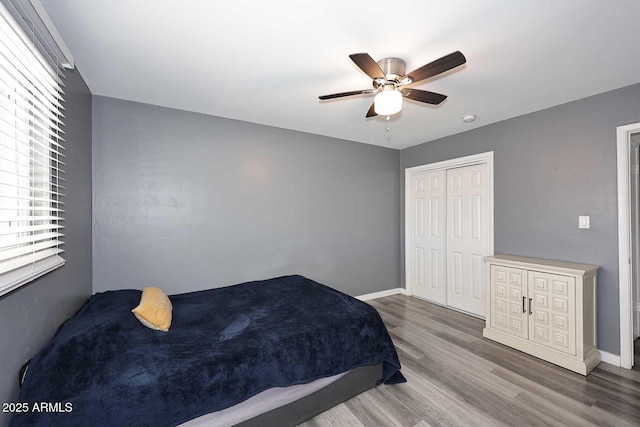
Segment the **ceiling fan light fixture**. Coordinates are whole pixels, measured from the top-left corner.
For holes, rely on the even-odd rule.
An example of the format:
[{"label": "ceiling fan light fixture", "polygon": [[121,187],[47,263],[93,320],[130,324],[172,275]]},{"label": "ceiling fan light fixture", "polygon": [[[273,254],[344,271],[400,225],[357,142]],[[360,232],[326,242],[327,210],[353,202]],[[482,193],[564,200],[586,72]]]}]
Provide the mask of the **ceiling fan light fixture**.
[{"label": "ceiling fan light fixture", "polygon": [[438,105],[447,99],[446,95],[413,88],[405,87],[441,74],[466,63],[466,59],[461,52],[456,51],[407,73],[405,63],[401,58],[385,58],[376,62],[368,53],[356,53],[348,55],[358,68],[371,78],[373,89],[368,89],[330,94],[319,96],[320,100],[333,99],[356,95],[376,94],[374,101],[364,117],[369,118],[378,115],[386,116],[388,121],[391,115],[396,114],[402,110],[402,97],[415,101],[432,105]]},{"label": "ceiling fan light fixture", "polygon": [[402,94],[392,85],[386,85],[381,92],[375,95],[374,102],[374,110],[376,114],[386,116],[396,114],[402,110]]}]

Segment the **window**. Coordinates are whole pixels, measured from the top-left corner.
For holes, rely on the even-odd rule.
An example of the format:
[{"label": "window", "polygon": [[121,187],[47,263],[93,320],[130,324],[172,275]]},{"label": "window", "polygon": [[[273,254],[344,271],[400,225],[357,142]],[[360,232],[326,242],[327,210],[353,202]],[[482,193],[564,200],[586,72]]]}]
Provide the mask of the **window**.
[{"label": "window", "polygon": [[0,296],[64,264],[61,249],[64,224],[64,187],[63,106],[60,67],[45,58],[35,47],[31,37],[26,34],[4,7],[0,5],[0,277]]}]

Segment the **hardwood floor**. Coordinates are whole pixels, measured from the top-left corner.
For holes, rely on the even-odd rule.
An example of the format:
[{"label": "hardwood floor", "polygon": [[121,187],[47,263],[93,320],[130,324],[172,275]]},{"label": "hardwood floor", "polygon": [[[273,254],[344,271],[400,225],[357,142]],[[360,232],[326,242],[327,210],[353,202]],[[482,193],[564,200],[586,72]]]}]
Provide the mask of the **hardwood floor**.
[{"label": "hardwood floor", "polygon": [[640,425],[640,370],[626,370],[602,363],[585,377],[497,343],[482,337],[484,321],[417,299],[400,295],[395,295],[368,302],[377,309],[386,323],[399,355],[407,383],[396,385],[381,385],[321,414],[301,425],[307,427],[344,426],[403,426],[416,427],[439,426],[636,426]]}]

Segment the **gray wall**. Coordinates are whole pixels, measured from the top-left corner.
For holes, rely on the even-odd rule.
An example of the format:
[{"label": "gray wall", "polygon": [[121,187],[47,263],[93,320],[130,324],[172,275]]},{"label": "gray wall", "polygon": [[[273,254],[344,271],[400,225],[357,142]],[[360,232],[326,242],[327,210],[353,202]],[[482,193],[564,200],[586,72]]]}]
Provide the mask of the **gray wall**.
[{"label": "gray wall", "polygon": [[[65,231],[63,256],[67,262],[64,266],[0,298],[0,402],[15,402],[18,397],[18,370],[25,361],[32,357],[47,343],[61,323],[76,312],[91,294],[92,267],[91,220],[91,95],[78,70],[67,72],[66,87],[66,136],[66,158]],[[0,413],[0,427],[8,424],[9,414]]]},{"label": "gray wall", "polygon": [[355,296],[399,286],[399,151],[177,110],[103,97],[93,97],[93,290],[97,292],[114,289],[157,285],[169,293],[178,293],[289,274],[301,274]]},{"label": "gray wall", "polygon": [[[487,151],[495,151],[495,252],[499,253],[557,259],[601,265],[598,275],[598,348],[619,355],[619,330],[616,153],[616,127],[640,121],[640,84],[628,87],[572,102],[403,150],[401,154],[402,180],[405,168]],[[581,230],[577,228],[578,215],[591,215],[591,230]]]}]

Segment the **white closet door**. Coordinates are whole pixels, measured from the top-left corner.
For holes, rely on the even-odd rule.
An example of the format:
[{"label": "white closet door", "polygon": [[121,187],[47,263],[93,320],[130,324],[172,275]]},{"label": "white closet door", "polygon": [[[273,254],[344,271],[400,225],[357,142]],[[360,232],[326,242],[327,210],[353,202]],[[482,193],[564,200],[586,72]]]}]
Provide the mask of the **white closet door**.
[{"label": "white closet door", "polygon": [[446,193],[446,172],[442,170],[421,173],[413,176],[411,182],[411,206],[412,211],[410,229],[410,260],[411,287],[413,295],[441,304],[446,304],[446,229],[445,225]]},{"label": "white closet door", "polygon": [[479,164],[470,166],[447,170],[447,305],[461,310],[481,316],[485,316],[485,307],[484,266],[483,257],[489,255],[489,243],[487,226],[488,210],[486,171],[486,164]]}]

